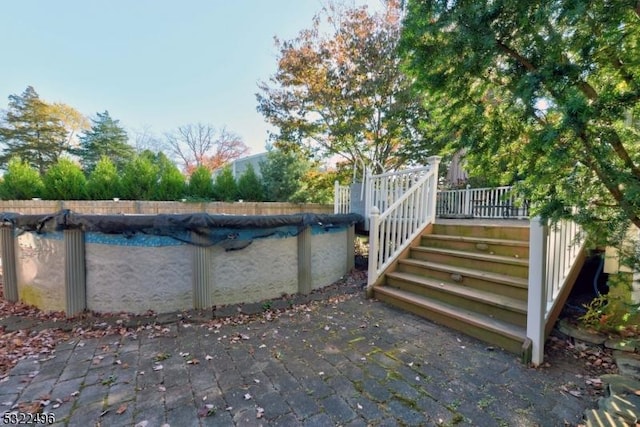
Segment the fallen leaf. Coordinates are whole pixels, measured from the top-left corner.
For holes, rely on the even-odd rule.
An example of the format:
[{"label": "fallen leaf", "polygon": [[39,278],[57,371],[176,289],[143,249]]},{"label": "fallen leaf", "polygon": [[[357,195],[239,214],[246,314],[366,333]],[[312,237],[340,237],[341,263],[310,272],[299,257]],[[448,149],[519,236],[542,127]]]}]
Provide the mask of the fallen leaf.
[{"label": "fallen leaf", "polygon": [[214,359],[213,358],[213,357],[209,355],[206,355],[205,358],[205,360],[209,361]]},{"label": "fallen leaf", "polygon": [[163,365],[159,364],[153,366],[153,371],[158,371],[163,370]]},{"label": "fallen leaf", "polygon": [[124,403],[120,405],[116,411],[116,414],[120,415],[124,413],[127,410],[128,406],[126,403]]},{"label": "fallen leaf", "polygon": [[261,419],[264,415],[264,409],[260,407],[257,407],[256,410],[257,411],[256,416],[257,419]]},{"label": "fallen leaf", "polygon": [[246,400],[249,400],[253,397],[248,393],[247,392],[244,396],[245,401]]}]

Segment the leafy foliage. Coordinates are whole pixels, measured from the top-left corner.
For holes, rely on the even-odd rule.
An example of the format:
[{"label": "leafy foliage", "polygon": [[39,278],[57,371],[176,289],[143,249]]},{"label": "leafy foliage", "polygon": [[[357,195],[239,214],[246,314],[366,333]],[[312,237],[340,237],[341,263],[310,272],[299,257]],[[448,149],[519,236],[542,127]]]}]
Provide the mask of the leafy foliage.
[{"label": "leafy foliage", "polygon": [[[278,68],[268,83],[263,82],[257,95],[258,109],[280,132],[275,136],[280,147],[290,145],[312,149],[326,155],[338,155],[353,165],[362,162],[376,170],[395,168],[408,162],[419,162],[438,150],[427,136],[429,128],[418,120],[428,117],[421,94],[413,90],[410,79],[402,72],[397,46],[400,36],[400,9],[397,1],[388,1],[385,13],[371,15],[365,7],[339,11],[332,5],[315,18],[311,29],[301,31],[295,39],[276,43],[279,49]],[[327,36],[321,30],[326,27],[333,28],[334,32]]]},{"label": "leafy foliage", "polygon": [[301,186],[291,198],[290,201],[298,203],[313,203],[328,204],[333,203],[334,183],[337,177],[337,172],[323,172],[316,169],[309,169],[304,175],[301,180]]},{"label": "leafy foliage", "polygon": [[265,200],[270,201],[283,202],[290,201],[295,193],[301,189],[302,185],[301,180],[309,168],[310,164],[303,154],[296,151],[275,149],[268,150],[266,161],[261,162],[260,167],[265,194]]},{"label": "leafy foliage", "polygon": [[41,100],[33,87],[28,86],[22,95],[10,95],[8,108],[0,125],[0,143],[3,147],[3,152],[0,158],[0,163],[5,164],[13,157],[17,156],[30,165],[38,169],[39,174],[44,174],[50,166],[56,163],[60,155],[68,150],[67,139],[67,131],[56,110],[52,109],[51,105]]},{"label": "leafy foliage", "polygon": [[237,184],[237,194],[239,199],[246,201],[257,202],[262,201],[264,197],[263,186],[261,181],[255,171],[252,164],[248,163],[247,167],[243,173],[239,178]]},{"label": "leafy foliage", "polygon": [[235,201],[237,198],[237,185],[230,167],[226,167],[216,176],[213,188],[214,198],[217,200],[228,202]]},{"label": "leafy foliage", "polygon": [[43,179],[44,183],[44,194],[47,199],[54,200],[81,200],[87,197],[86,179],[79,165],[70,160],[62,157],[58,162],[49,168]]},{"label": "leafy foliage", "polygon": [[203,166],[197,166],[191,175],[189,181],[187,193],[190,198],[198,200],[209,200],[213,198],[213,183],[210,170]]},{"label": "leafy foliage", "polygon": [[94,200],[106,200],[121,196],[121,187],[120,176],[115,165],[110,158],[103,156],[98,162],[91,173],[87,182],[87,191],[90,198]]},{"label": "leafy foliage", "polygon": [[640,40],[640,12],[635,1],[603,2],[577,2],[573,0],[546,0],[531,2],[461,0],[453,2],[447,0],[413,1],[409,0],[402,46],[418,88],[426,95],[439,118],[437,130],[441,138],[456,136],[456,148],[467,148],[467,159],[472,168],[505,181],[521,181],[521,189],[533,201],[534,213],[550,218],[572,217],[604,241],[616,242],[630,221],[640,228]]},{"label": "leafy foliage", "polygon": [[44,185],[38,171],[27,163],[26,161],[22,161],[19,157],[14,157],[9,162],[7,168],[7,172],[4,174],[2,184],[0,184],[0,193],[3,199],[12,200],[19,200],[30,199],[36,197],[42,197],[44,192]]},{"label": "leafy foliage", "polygon": [[96,166],[97,162],[104,156],[108,157],[116,166],[117,170],[121,170],[126,162],[134,156],[134,148],[128,144],[128,137],[126,131],[119,125],[118,121],[111,118],[108,111],[97,113],[96,118],[92,119],[92,124],[91,129],[84,133],[80,138],[80,147],[73,152],[80,157],[82,166],[87,173],[91,173]]}]

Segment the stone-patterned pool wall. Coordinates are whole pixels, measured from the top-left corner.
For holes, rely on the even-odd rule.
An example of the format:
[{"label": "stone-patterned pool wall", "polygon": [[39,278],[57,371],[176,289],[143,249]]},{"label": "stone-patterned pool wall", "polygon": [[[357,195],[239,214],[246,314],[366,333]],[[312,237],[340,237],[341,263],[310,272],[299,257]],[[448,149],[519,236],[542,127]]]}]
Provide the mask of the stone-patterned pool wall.
[{"label": "stone-patterned pool wall", "polygon": [[[65,310],[70,316],[82,311],[143,313],[149,310],[161,313],[206,308],[217,305],[255,302],[298,293],[305,293],[329,285],[339,279],[353,267],[354,223],[343,223],[328,227],[321,224],[312,224],[301,227],[279,227],[278,232],[261,234],[260,230],[239,230],[237,235],[259,235],[240,244],[197,244],[198,240],[188,241],[163,235],[133,234],[111,234],[77,229],[51,232],[17,230],[0,236],[12,236],[14,245],[3,243],[15,249],[16,284],[9,280],[5,287],[16,287],[18,299],[48,311]],[[12,259],[2,252],[3,264]],[[4,221],[2,228],[12,226]]]}]

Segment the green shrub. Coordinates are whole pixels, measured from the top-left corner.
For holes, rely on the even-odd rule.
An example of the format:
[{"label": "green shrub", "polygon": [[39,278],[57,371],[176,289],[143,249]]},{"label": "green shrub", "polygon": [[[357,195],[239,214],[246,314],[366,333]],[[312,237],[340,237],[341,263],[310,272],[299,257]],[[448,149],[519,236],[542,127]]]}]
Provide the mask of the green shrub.
[{"label": "green shrub", "polygon": [[98,162],[88,179],[87,186],[87,191],[91,199],[96,200],[108,200],[113,198],[122,196],[122,192],[120,178],[115,164],[107,157],[103,156]]},{"label": "green shrub", "polygon": [[237,185],[237,198],[245,201],[258,202],[264,199],[263,185],[260,179],[257,175],[252,165],[249,163],[246,169],[240,177],[239,177]]},{"label": "green shrub", "polygon": [[0,185],[0,194],[3,199],[10,200],[21,200],[30,199],[36,197],[42,197],[44,192],[44,184],[37,170],[29,165],[26,161],[24,163],[19,157],[14,157],[9,161],[6,172]]},{"label": "green shrub", "polygon": [[213,183],[210,170],[203,166],[198,166],[193,172],[189,180],[188,191],[188,196],[193,199],[204,200],[209,200],[213,198]]},{"label": "green shrub", "polygon": [[226,167],[216,176],[214,186],[214,195],[215,199],[227,202],[231,202],[237,200],[237,185],[234,178],[231,169],[228,167]]},{"label": "green shrub", "polygon": [[177,200],[184,197],[186,188],[184,176],[174,164],[166,164],[163,168],[160,174],[157,189],[156,187],[155,198],[157,200]]},{"label": "green shrub", "polygon": [[81,200],[87,198],[87,183],[83,171],[79,165],[68,159],[62,158],[47,171],[44,177],[44,195],[47,199],[54,200]]},{"label": "green shrub", "polygon": [[153,200],[155,191],[158,184],[158,177],[159,167],[146,155],[139,155],[125,165],[122,180],[122,190],[124,198],[132,200]]}]

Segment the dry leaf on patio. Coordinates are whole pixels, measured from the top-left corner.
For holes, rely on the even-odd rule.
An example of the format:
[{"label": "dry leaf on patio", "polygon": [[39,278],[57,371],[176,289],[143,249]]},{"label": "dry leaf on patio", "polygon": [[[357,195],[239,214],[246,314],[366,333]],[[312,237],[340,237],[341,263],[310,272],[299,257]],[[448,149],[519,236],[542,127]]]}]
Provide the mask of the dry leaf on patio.
[{"label": "dry leaf on patio", "polygon": [[124,404],[120,405],[116,411],[116,414],[120,415],[124,413],[127,410],[128,406],[125,402]]}]

